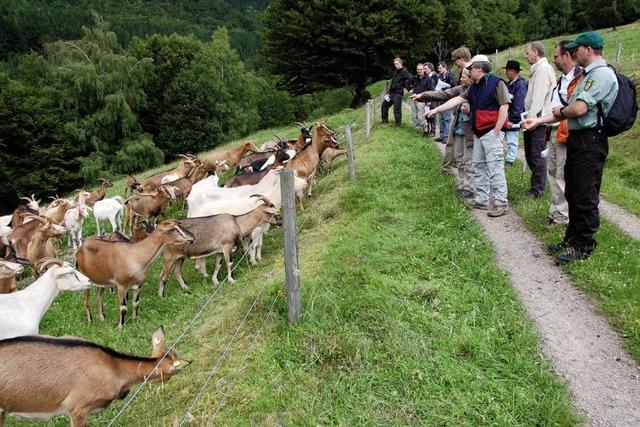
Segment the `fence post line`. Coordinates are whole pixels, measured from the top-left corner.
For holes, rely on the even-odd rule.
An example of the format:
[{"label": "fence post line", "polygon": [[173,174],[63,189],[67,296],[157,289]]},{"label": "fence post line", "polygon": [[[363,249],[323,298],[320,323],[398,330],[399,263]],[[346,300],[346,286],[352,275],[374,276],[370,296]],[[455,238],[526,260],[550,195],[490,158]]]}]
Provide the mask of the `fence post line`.
[{"label": "fence post line", "polygon": [[616,71],[620,72],[620,64],[622,55],[623,47],[623,43],[619,43],[616,56],[615,67]]},{"label": "fence post line", "polygon": [[495,63],[497,68],[499,65],[498,54],[499,56],[499,51],[500,50],[496,49],[495,54]]},{"label": "fence post line", "polygon": [[345,125],[344,129],[345,133],[345,137],[347,145],[347,154],[349,166],[349,173],[351,180],[355,180],[356,178],[355,163],[354,150],[353,146],[351,129],[352,125]]},{"label": "fence post line", "polygon": [[373,98],[371,99],[373,111],[372,114],[372,122],[375,123],[376,119],[376,98]]},{"label": "fence post line", "polygon": [[284,254],[288,316],[289,322],[293,324],[297,323],[300,318],[301,307],[300,284],[300,274],[298,266],[297,234],[296,225],[296,199],[294,187],[294,174],[292,170],[282,170],[280,175],[282,204],[281,209],[283,219],[284,233]]},{"label": "fence post line", "polygon": [[509,55],[508,59],[511,60],[512,58],[512,49],[513,48],[509,47],[509,52],[508,56]]},{"label": "fence post line", "polygon": [[365,139],[369,139],[370,133],[369,131],[370,127],[370,110],[371,104],[368,100],[365,104]]}]

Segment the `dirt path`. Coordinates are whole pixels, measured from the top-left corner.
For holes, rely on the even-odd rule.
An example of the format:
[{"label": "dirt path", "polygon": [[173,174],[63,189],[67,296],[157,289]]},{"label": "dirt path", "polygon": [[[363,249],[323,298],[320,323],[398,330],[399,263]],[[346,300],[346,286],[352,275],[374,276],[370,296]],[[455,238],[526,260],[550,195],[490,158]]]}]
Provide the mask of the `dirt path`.
[{"label": "dirt path", "polygon": [[[605,200],[601,196],[599,208],[602,217],[610,221],[620,228],[625,233],[636,240],[640,240],[640,218],[621,207]],[[525,157],[523,149],[519,149],[517,157],[524,163],[526,163]]]},{"label": "dirt path", "polygon": [[[575,407],[585,415],[588,425],[599,426],[640,426],[640,367],[624,350],[620,339],[603,318],[598,315],[590,302],[543,250],[543,245],[526,228],[519,217],[510,209],[504,217],[494,219],[487,217],[486,211],[473,211],[474,215],[495,247],[498,266],[507,273],[539,335],[542,351],[551,362],[557,374],[566,381],[574,400]],[[444,152],[444,145],[436,144],[440,151]]]}]

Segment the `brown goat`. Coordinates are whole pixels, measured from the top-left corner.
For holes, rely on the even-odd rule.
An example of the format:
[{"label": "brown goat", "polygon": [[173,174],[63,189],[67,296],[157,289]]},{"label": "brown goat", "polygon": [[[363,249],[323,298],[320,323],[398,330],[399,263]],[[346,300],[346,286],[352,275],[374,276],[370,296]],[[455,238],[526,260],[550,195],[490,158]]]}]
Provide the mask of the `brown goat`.
[{"label": "brown goat", "polygon": [[24,205],[19,205],[14,211],[12,215],[10,223],[8,225],[13,229],[17,228],[24,223],[25,216],[34,215],[39,215],[38,211],[36,211]]},{"label": "brown goat", "polygon": [[135,217],[141,217],[154,218],[153,224],[162,220],[165,208],[170,200],[175,200],[175,187],[165,184],[158,187],[157,191],[150,193],[140,193],[130,196],[124,203],[125,210],[127,215],[124,222],[123,229],[131,228],[135,222]]},{"label": "brown goat", "polygon": [[4,294],[13,292],[17,290],[16,276],[22,273],[23,269],[24,269],[23,265],[5,260],[0,260],[0,294]]},{"label": "brown goat", "polygon": [[254,185],[260,182],[266,175],[269,171],[283,165],[287,161],[289,160],[289,156],[285,150],[280,149],[275,152],[275,162],[263,170],[260,170],[252,172],[238,174],[229,179],[224,185],[225,188],[231,188],[246,185]]},{"label": "brown goat", "polygon": [[89,197],[85,201],[86,206],[92,206],[98,201],[103,199],[106,195],[108,187],[109,189],[113,185],[108,179],[100,178],[97,180],[101,182],[101,186],[96,190],[91,191]]},{"label": "brown goat", "polygon": [[224,152],[219,152],[210,154],[204,157],[203,161],[206,170],[211,173],[215,170],[216,162],[222,161],[224,160],[229,167],[233,167],[239,163],[240,159],[249,151],[256,153],[258,151],[254,141],[247,141],[235,148]]},{"label": "brown goat", "polygon": [[335,159],[340,156],[346,155],[348,150],[346,149],[339,149],[328,147],[322,154],[321,158],[321,162],[326,165],[328,171],[332,173],[332,164]]},{"label": "brown goat", "polygon": [[179,164],[176,168],[166,171],[157,173],[149,177],[142,182],[141,186],[142,192],[150,192],[154,191],[163,184],[163,179],[169,175],[173,175],[175,176],[174,180],[188,175],[197,164],[199,161],[195,156],[180,154],[181,160]]},{"label": "brown goat", "polygon": [[44,216],[50,219],[53,224],[62,225],[67,211],[74,208],[76,205],[75,203],[65,199],[56,199],[48,207]]},{"label": "brown goat", "polygon": [[182,205],[184,208],[184,203],[186,199],[190,193],[191,189],[194,184],[202,179],[206,176],[207,172],[204,167],[203,163],[199,162],[197,166],[193,168],[189,175],[167,183],[169,185],[175,187],[175,201],[182,201]]},{"label": "brown goat", "polygon": [[50,221],[38,216],[33,216],[34,222],[38,222],[40,223],[28,244],[26,250],[26,258],[32,267],[33,272],[35,277],[38,278],[41,272],[35,267],[41,259],[46,257],[55,258],[56,254],[53,246],[49,239],[61,237],[67,234],[67,230],[64,227],[57,225]]},{"label": "brown goat", "polygon": [[40,216],[31,215],[28,217],[30,220],[15,228],[8,237],[9,244],[13,254],[19,258],[26,258],[27,248],[32,239],[32,238],[41,226],[44,221],[51,222],[48,218]]},{"label": "brown goat", "polygon": [[174,350],[166,351],[164,331],[161,326],[152,334],[152,354],[151,358],[121,354],[109,348],[75,337],[58,338],[43,336],[24,336],[0,341],[0,427],[4,424],[5,413],[26,414],[46,419],[58,414],[67,414],[73,427],[86,427],[91,414],[107,407],[116,399],[123,399],[134,385],[146,381],[165,381],[191,363],[183,359]]},{"label": "brown goat", "polygon": [[217,278],[223,256],[227,267],[227,278],[230,283],[235,283],[231,273],[232,269],[231,254],[234,248],[240,247],[242,241],[249,236],[257,227],[267,224],[278,226],[282,225],[282,219],[276,215],[274,206],[267,198],[259,197],[264,202],[253,210],[243,215],[222,214],[203,217],[190,218],[179,220],[180,224],[191,231],[196,239],[191,243],[167,246],[163,253],[164,266],[160,278],[158,293],[160,297],[164,297],[164,289],[170,273],[173,272],[181,287],[186,290],[188,288],[182,276],[182,264],[186,258],[196,259],[197,268],[206,278],[205,258],[217,253],[215,272],[212,277],[212,281],[217,284]]},{"label": "brown goat", "polygon": [[126,197],[128,191],[132,194],[136,192],[141,192],[142,188],[141,183],[134,177],[136,176],[128,175],[126,177],[126,185],[124,193]]},{"label": "brown goat", "polygon": [[[76,252],[77,268],[99,286],[97,292],[99,319],[104,320],[103,303],[103,296],[105,287],[117,287],[120,315],[119,328],[123,328],[127,311],[127,296],[129,289],[133,289],[133,316],[137,316],[139,304],[139,291],[147,275],[149,267],[167,245],[193,242],[196,237],[174,220],[169,220],[161,223],[146,239],[136,243],[116,242],[108,242],[96,239],[86,239]],[[89,298],[91,293],[87,289],[84,294],[84,301],[88,322],[92,321]]]}]

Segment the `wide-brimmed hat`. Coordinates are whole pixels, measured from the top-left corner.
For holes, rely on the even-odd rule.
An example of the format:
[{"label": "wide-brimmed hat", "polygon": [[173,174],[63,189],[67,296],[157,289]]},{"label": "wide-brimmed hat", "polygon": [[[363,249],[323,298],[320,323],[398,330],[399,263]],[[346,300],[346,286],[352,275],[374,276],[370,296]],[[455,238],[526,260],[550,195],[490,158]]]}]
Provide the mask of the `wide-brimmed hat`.
[{"label": "wide-brimmed hat", "polygon": [[569,43],[564,46],[567,49],[572,49],[576,48],[581,45],[585,46],[589,46],[593,48],[593,49],[602,50],[604,46],[604,40],[602,36],[598,33],[594,31],[588,31],[580,34],[574,41]]},{"label": "wide-brimmed hat", "polygon": [[504,69],[509,70],[514,70],[518,72],[520,72],[521,71],[520,64],[518,61],[514,60],[508,60],[505,67],[503,67]]}]

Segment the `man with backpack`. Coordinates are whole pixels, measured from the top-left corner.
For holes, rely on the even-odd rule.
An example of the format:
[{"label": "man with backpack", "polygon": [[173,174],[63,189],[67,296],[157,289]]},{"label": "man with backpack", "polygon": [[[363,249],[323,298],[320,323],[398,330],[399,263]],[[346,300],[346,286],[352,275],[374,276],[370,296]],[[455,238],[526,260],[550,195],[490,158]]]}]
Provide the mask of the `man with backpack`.
[{"label": "man with backpack", "polygon": [[[627,91],[633,91],[633,87],[626,84],[622,86],[624,93],[622,97],[618,97],[619,85],[619,76],[608,66],[602,55],[605,40],[596,32],[586,32],[581,34],[571,43],[565,45],[565,49],[575,49],[576,62],[584,69],[584,77],[577,87],[568,105],[554,108],[552,114],[541,118],[528,118],[523,122],[524,129],[533,129],[540,125],[568,119],[567,156],[565,166],[565,194],[568,204],[569,222],[563,241],[547,246],[551,254],[565,251],[555,257],[556,263],[561,265],[577,260],[582,260],[589,257],[597,245],[594,235],[599,230],[599,193],[605,161],[608,153],[608,137],[620,132],[608,126],[610,121],[624,122],[624,128],[635,120],[635,113],[631,107],[624,109],[617,105],[620,99],[629,99]],[[611,117],[609,113],[614,113],[619,117]]]}]

